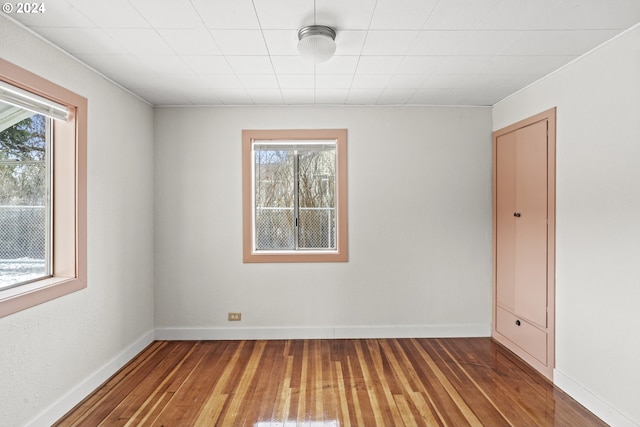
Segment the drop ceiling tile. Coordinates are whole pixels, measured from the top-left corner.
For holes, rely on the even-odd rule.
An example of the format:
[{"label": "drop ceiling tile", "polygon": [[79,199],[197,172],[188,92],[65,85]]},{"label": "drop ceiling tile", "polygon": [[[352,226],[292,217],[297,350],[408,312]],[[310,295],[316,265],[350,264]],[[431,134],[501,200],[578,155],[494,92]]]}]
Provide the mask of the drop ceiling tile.
[{"label": "drop ceiling tile", "polygon": [[195,56],[182,56],[182,59],[187,66],[194,72],[198,74],[232,74],[234,71],[229,64],[226,58],[222,56],[204,56],[199,55]]},{"label": "drop ceiling tile", "polygon": [[329,90],[316,91],[315,102],[321,104],[341,105],[345,103],[347,99],[348,93],[348,89],[331,89]]},{"label": "drop ceiling tile", "polygon": [[336,34],[336,50],[335,55],[339,56],[360,55],[367,35],[367,31],[338,30]]},{"label": "drop ceiling tile", "polygon": [[253,101],[247,92],[243,89],[238,89],[233,88],[229,89],[216,89],[214,93],[221,102],[225,105],[253,105]]},{"label": "drop ceiling tile", "polygon": [[58,1],[54,7],[48,7],[45,1],[45,13],[32,14],[13,14],[10,16],[24,25],[31,27],[38,32],[35,27],[75,28],[86,28],[95,27],[95,24],[91,21],[76,8],[66,1]]},{"label": "drop ceiling tile", "polygon": [[412,29],[421,29],[429,17],[438,1],[436,0],[378,0],[373,16],[370,27],[372,29],[399,29],[403,30]]},{"label": "drop ceiling tile", "polygon": [[373,30],[368,32],[362,52],[363,55],[404,55],[408,52],[419,32],[417,31],[397,31]]},{"label": "drop ceiling tile", "polygon": [[224,55],[267,55],[268,53],[262,33],[258,30],[211,30],[211,34]]},{"label": "drop ceiling tile", "polygon": [[355,73],[358,61],[358,56],[335,56],[326,62],[315,65],[315,69],[317,74],[347,74],[351,75]]},{"label": "drop ceiling tile", "polygon": [[377,104],[384,105],[401,105],[405,104],[410,100],[417,90],[418,89],[416,89],[386,88],[377,100]]},{"label": "drop ceiling tile", "polygon": [[71,4],[85,16],[95,25],[102,28],[109,28],[111,29],[136,28],[140,29],[152,27],[137,10],[126,0],[92,1],[94,0],[67,0]]},{"label": "drop ceiling tile", "polygon": [[38,29],[38,33],[48,40],[61,47],[71,54],[107,54],[111,55],[128,53],[123,47],[112,38],[100,29],[94,28],[55,28],[43,27]]},{"label": "drop ceiling tile", "polygon": [[538,28],[547,29],[625,29],[640,22],[640,3],[636,0],[624,0],[590,1],[587,8],[584,0],[557,0],[538,24]]},{"label": "drop ceiling tile", "polygon": [[450,103],[453,105],[467,105],[490,106],[494,104],[508,95],[508,93],[501,91],[497,91],[493,89],[484,88],[475,90],[462,89],[454,90],[450,97]]},{"label": "drop ceiling tile", "polygon": [[548,74],[566,64],[576,58],[576,56],[497,56],[491,58],[488,72],[499,74],[537,74],[541,76]]},{"label": "drop ceiling tile", "polygon": [[207,28],[216,29],[258,29],[260,28],[253,5],[252,0],[218,0],[214,1],[208,0],[190,0]]},{"label": "drop ceiling tile", "polygon": [[250,95],[254,103],[258,105],[280,105],[284,103],[282,94],[279,89],[262,89],[258,88],[251,91]]},{"label": "drop ceiling tile", "polygon": [[401,62],[396,70],[396,74],[403,75],[407,75],[416,74],[421,75],[427,73],[436,73],[441,72],[442,68],[447,64],[448,57],[444,56],[408,56],[403,58]]},{"label": "drop ceiling tile", "polygon": [[352,88],[359,89],[384,89],[391,78],[391,75],[360,75],[356,74],[353,79],[352,84]]},{"label": "drop ceiling tile", "polygon": [[107,29],[106,33],[125,48],[129,52],[135,54],[166,55],[172,54],[173,50],[169,46],[155,30],[149,29]]},{"label": "drop ceiling tile", "polygon": [[456,75],[461,74],[472,74],[476,73],[487,74],[501,67],[506,67],[502,70],[506,73],[510,73],[511,64],[507,62],[499,64],[495,64],[496,57],[486,56],[448,56],[443,58],[446,60],[444,62],[437,72],[444,74],[452,74]]},{"label": "drop ceiling tile", "polygon": [[212,89],[242,89],[243,87],[240,82],[238,78],[235,74],[203,74],[199,76],[204,86]]},{"label": "drop ceiling tile", "polygon": [[540,29],[539,23],[542,21],[548,10],[552,9],[557,0],[539,0],[535,1],[525,0],[501,0],[486,16],[478,25],[477,29],[492,30],[533,30]]},{"label": "drop ceiling tile", "polygon": [[428,77],[419,73],[414,75],[394,75],[389,81],[386,88],[393,89],[412,89],[414,90],[422,87]]},{"label": "drop ceiling tile", "polygon": [[297,46],[298,39],[296,30],[265,30],[263,33],[267,48],[270,55],[292,55],[290,56],[298,55]]},{"label": "drop ceiling tile", "polygon": [[408,102],[409,104],[422,105],[456,105],[451,103],[450,102],[450,96],[454,93],[452,89],[418,89]]},{"label": "drop ceiling tile", "polygon": [[155,89],[161,92],[172,92],[175,90],[198,89],[204,86],[201,80],[193,74],[175,73],[177,74],[164,74],[160,72],[152,73],[147,75],[147,80],[141,83],[137,86],[138,88]]},{"label": "drop ceiling tile", "polygon": [[315,84],[317,89],[350,89],[353,79],[353,75],[315,75]]},{"label": "drop ceiling tile", "polygon": [[180,57],[173,55],[137,55],[138,59],[148,67],[159,73],[182,74],[187,74],[193,72]]},{"label": "drop ceiling tile", "polygon": [[542,75],[547,74],[567,63],[575,57],[567,56],[457,56],[452,56],[447,59],[446,67],[445,65],[442,70],[443,73],[461,74],[526,74],[526,73]]},{"label": "drop ceiling tile", "polygon": [[233,69],[237,74],[273,74],[273,68],[270,60],[268,56],[231,56],[226,58]]},{"label": "drop ceiling tile", "polygon": [[421,87],[423,89],[435,89],[458,88],[464,82],[468,75],[444,74],[428,74],[425,78]]},{"label": "drop ceiling tile", "polygon": [[283,29],[298,30],[304,26],[313,24],[313,20],[314,0],[279,0],[276,5],[273,0],[253,0],[260,24],[262,29]]},{"label": "drop ceiling tile", "polygon": [[427,30],[472,30],[477,28],[479,24],[501,0],[447,0],[438,2],[427,22],[423,28]]},{"label": "drop ceiling tile", "polygon": [[337,28],[337,30],[345,29],[354,30],[364,30],[368,29],[375,8],[376,0],[323,0],[320,2],[316,2],[316,18],[315,22],[319,25],[325,25]]},{"label": "drop ceiling tile", "polygon": [[346,104],[353,105],[374,105],[382,93],[382,89],[350,89],[346,102]]},{"label": "drop ceiling tile", "polygon": [[490,89],[496,87],[502,77],[491,74],[471,74],[469,75],[460,75],[457,84],[454,86],[446,86],[457,89],[470,90]]},{"label": "drop ceiling tile", "polygon": [[498,54],[505,49],[505,47],[512,43],[514,39],[520,36],[520,31],[474,31],[469,34],[456,51],[455,54],[460,55],[494,55]]},{"label": "drop ceiling tile", "polygon": [[[248,90],[253,89],[279,89],[277,78],[272,74],[245,74],[243,75],[238,75],[238,78],[243,86]],[[252,90],[250,94],[253,92]]]},{"label": "drop ceiling tile", "polygon": [[392,74],[397,68],[402,61],[403,57],[397,56],[364,56],[360,58],[356,71],[356,74]]},{"label": "drop ceiling tile", "polygon": [[283,98],[283,102],[288,105],[313,104],[315,100],[315,91],[312,89],[282,89],[281,92]]},{"label": "drop ceiling tile", "polygon": [[572,55],[577,56],[585,53],[595,46],[597,46],[616,35],[619,32],[615,30],[568,30],[564,31],[526,31],[522,32],[507,46],[501,52],[502,55]]},{"label": "drop ceiling tile", "polygon": [[271,60],[274,69],[277,74],[314,74],[314,64],[298,56],[272,56]]},{"label": "drop ceiling tile", "polygon": [[211,90],[207,90],[199,89],[201,90],[190,91],[186,94],[190,102],[194,105],[203,106],[222,105],[222,101],[216,95],[215,91]]},{"label": "drop ceiling tile", "polygon": [[[438,73],[445,74],[472,74],[476,73],[485,74],[489,74],[495,69],[500,67],[500,65],[509,67],[509,64],[496,64],[496,57],[486,56],[478,56],[447,56],[445,62],[438,71]],[[510,70],[504,69],[505,73]]]},{"label": "drop ceiling tile", "polygon": [[466,31],[420,31],[409,51],[409,55],[451,55],[455,53],[465,40],[471,33]]},{"label": "drop ceiling tile", "polygon": [[277,76],[278,83],[280,88],[285,89],[313,89],[315,85],[314,84],[314,77],[312,74],[306,75],[281,75],[283,74]]},{"label": "drop ceiling tile", "polygon": [[177,55],[221,55],[222,53],[207,29],[199,28],[201,29],[161,29],[157,31]]},{"label": "drop ceiling tile", "polygon": [[200,18],[191,4],[190,0],[174,0],[168,1],[146,0],[129,0],[129,2],[154,28],[158,29],[162,28],[164,29],[173,28],[192,29],[202,25]]}]

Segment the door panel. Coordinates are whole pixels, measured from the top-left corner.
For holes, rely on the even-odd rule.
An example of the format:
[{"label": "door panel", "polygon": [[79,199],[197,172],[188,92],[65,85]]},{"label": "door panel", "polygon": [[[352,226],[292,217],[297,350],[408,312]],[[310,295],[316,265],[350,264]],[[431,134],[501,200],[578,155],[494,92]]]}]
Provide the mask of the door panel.
[{"label": "door panel", "polygon": [[516,245],[514,307],[515,313],[541,326],[546,328],[547,318],[547,128],[547,121],[541,121],[516,131],[516,161],[517,167],[516,192],[516,208],[519,215],[516,219]]}]

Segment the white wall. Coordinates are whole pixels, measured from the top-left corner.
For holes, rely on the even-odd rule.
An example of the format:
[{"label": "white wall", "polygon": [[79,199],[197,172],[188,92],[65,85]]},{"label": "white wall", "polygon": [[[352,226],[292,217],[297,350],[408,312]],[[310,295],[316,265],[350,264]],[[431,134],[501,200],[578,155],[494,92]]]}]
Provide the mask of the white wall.
[{"label": "white wall", "polygon": [[59,51],[0,16],[0,57],[88,98],[88,288],[0,319],[0,426],[20,426],[36,418],[35,425],[50,425],[50,417],[86,391],[81,389],[88,378],[96,378],[97,373],[105,375],[122,361],[116,359],[153,330],[153,199],[153,111],[151,107],[105,80]]},{"label": "white wall", "polygon": [[[158,336],[202,338],[346,336],[490,335],[491,255],[491,111],[487,108],[304,108],[161,108],[156,110],[155,230],[156,324]],[[348,128],[349,262],[321,264],[242,264],[241,181],[241,129]],[[239,324],[226,321],[228,311],[241,311],[244,319]],[[191,334],[173,328],[204,328]]]},{"label": "white wall", "polygon": [[640,87],[640,27],[636,27],[561,70],[495,105],[493,112],[494,130],[557,105],[557,277],[556,382],[573,391],[599,415],[615,425],[630,423],[640,424],[640,278]]}]

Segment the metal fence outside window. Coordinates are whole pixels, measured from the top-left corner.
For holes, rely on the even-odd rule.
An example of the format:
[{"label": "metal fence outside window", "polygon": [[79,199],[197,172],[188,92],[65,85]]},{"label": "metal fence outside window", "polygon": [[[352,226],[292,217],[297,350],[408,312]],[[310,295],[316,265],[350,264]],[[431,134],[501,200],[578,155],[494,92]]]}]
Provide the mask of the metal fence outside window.
[{"label": "metal fence outside window", "polygon": [[46,246],[46,210],[44,206],[0,206],[0,288],[7,285],[32,279],[44,275],[46,270],[45,264]]},{"label": "metal fence outside window", "polygon": [[[278,250],[295,249],[295,223],[294,208],[283,208],[261,207],[256,210],[255,219],[256,250]],[[299,208],[299,214],[298,247],[305,249],[335,249],[335,208]]]}]

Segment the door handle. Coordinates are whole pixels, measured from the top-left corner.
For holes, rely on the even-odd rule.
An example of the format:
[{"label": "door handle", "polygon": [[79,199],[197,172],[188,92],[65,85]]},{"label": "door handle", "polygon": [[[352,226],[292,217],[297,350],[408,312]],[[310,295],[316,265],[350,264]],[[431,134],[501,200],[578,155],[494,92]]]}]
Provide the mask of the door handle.
[{"label": "door handle", "polygon": [[521,213],[516,212],[515,214],[514,212],[514,217],[519,217],[517,218],[521,217]]}]

